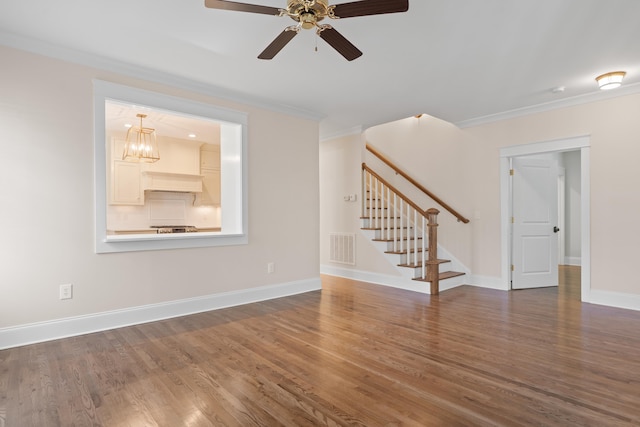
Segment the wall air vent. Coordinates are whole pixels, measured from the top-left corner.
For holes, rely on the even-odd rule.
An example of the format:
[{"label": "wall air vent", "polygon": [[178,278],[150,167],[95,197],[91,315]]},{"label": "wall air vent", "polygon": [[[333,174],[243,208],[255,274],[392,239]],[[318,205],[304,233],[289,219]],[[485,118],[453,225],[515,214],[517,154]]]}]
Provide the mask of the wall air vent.
[{"label": "wall air vent", "polygon": [[329,261],[332,262],[353,265],[355,265],[355,243],[356,237],[354,233],[343,233],[333,232],[329,234],[330,241],[329,254]]}]

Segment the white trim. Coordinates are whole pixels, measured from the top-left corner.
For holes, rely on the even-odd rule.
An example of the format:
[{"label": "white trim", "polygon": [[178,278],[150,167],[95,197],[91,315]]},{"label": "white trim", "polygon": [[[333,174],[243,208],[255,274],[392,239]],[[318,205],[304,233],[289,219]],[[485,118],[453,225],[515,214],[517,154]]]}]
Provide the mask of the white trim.
[{"label": "white trim", "polygon": [[563,264],[566,259],[566,231],[565,227],[566,219],[566,191],[565,187],[566,183],[566,169],[563,167],[559,167],[558,170],[557,186],[558,196],[557,200],[558,212],[558,224],[559,230],[557,234],[558,236],[558,264]]},{"label": "white trim", "polygon": [[[401,289],[426,294],[430,294],[430,287],[428,282],[417,281],[408,279],[404,276],[394,276],[359,270],[326,265],[321,265],[320,270],[321,274],[325,274],[333,276],[341,277],[359,281]],[[440,282],[439,291],[442,292],[464,284],[454,279],[448,279]]]},{"label": "white trim", "polygon": [[500,149],[500,157],[504,157],[508,158],[529,155],[542,153],[561,152],[570,151],[590,146],[590,137],[587,135],[583,135],[579,136],[532,143],[504,147]]},{"label": "white trim", "polygon": [[[412,281],[403,276],[394,276],[359,270],[326,265],[321,265],[320,270],[321,274],[325,274],[380,285],[418,292],[425,294],[429,294],[429,288],[428,284],[424,282]],[[407,283],[409,281],[415,283]]]},{"label": "white trim", "polygon": [[0,44],[13,48],[48,57],[103,70],[148,81],[167,85],[192,92],[252,106],[272,111],[319,122],[325,115],[315,111],[309,111],[281,104],[277,104],[271,101],[253,96],[244,95],[222,87],[197,82],[189,79],[147,68],[68,48],[38,40],[0,31]]},{"label": "white trim", "polygon": [[87,315],[4,328],[0,329],[0,350],[25,345],[102,331],[214,310],[289,296],[321,289],[321,282],[319,277],[308,279],[259,287],[155,304],[141,306]]},{"label": "white trim", "polygon": [[502,283],[500,286],[501,289],[511,289],[511,266],[512,262],[511,257],[511,204],[509,198],[511,191],[511,182],[509,172],[512,163],[508,157],[500,157],[500,173],[501,215],[500,227],[501,229],[501,277]]},{"label": "white trim", "polygon": [[519,108],[498,113],[464,120],[454,123],[457,127],[462,129],[477,126],[504,120],[516,118],[538,113],[585,104],[598,101],[629,95],[640,93],[640,83],[627,84],[613,91],[606,91],[598,90],[598,91],[550,102]]},{"label": "white trim", "polygon": [[580,149],[581,155],[581,259],[582,263],[581,276],[581,298],[583,302],[590,302],[591,275],[590,256],[590,136],[578,136],[575,137],[500,148],[501,225],[501,267],[503,286],[510,290],[511,247],[510,230],[510,194],[509,187],[510,183],[509,176],[510,158],[526,155],[551,152],[560,152]]},{"label": "white trim", "polygon": [[591,246],[590,205],[590,147],[582,147],[581,150],[581,300],[589,302],[591,299],[591,266],[590,262],[591,258]]},{"label": "white trim", "polygon": [[492,289],[496,290],[509,291],[509,286],[505,287],[504,281],[500,277],[488,276],[474,275],[470,275],[469,280],[470,280],[469,285],[483,288]]},{"label": "white trim", "polygon": [[640,295],[634,294],[622,293],[598,290],[592,290],[590,292],[590,299],[589,303],[603,305],[607,306],[640,311]]},{"label": "white trim", "polygon": [[[104,81],[94,79],[94,160],[95,182],[95,252],[103,253],[239,245],[248,244],[248,113],[224,108],[200,102]],[[114,100],[211,119],[219,122],[221,130],[221,167],[223,171],[222,182],[222,204],[231,208],[222,210],[222,232],[205,234],[189,233],[177,236],[152,234],[131,236],[127,238],[111,237],[107,235],[106,158],[106,144],[105,101]]]},{"label": "white trim", "polygon": [[340,138],[355,135],[361,135],[363,131],[362,126],[356,126],[351,128],[339,130],[331,133],[321,135],[320,142],[324,142],[326,141]]}]

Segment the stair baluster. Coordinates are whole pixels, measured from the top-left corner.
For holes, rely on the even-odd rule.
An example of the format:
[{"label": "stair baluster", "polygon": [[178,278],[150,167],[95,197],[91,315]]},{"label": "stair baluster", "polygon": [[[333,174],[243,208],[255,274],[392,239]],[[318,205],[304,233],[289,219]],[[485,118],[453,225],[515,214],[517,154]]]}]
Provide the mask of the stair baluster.
[{"label": "stair baluster", "polygon": [[413,202],[369,168],[363,163],[362,188],[363,194],[362,213],[361,217],[369,222],[367,229],[374,230],[376,235],[375,240],[386,242],[389,251],[401,255],[404,261],[400,266],[414,268],[416,275],[413,280],[429,281],[431,294],[436,295],[439,291],[439,280],[460,276],[465,273],[451,272],[439,273],[439,265],[448,260],[438,260],[437,253],[437,217],[439,210],[432,208],[424,212]]},{"label": "stair baluster", "polygon": [[418,236],[417,232],[418,232],[417,228],[418,222],[418,211],[414,209],[414,219],[413,223],[414,225],[413,229],[414,249],[414,265],[418,265],[418,252],[419,248],[418,243]]},{"label": "stair baluster", "polygon": [[426,253],[427,251],[425,245],[427,241],[426,229],[425,224],[425,217],[423,214],[422,219],[421,229],[422,233],[422,246],[423,248],[421,256],[421,270],[420,277],[426,277],[425,275],[426,257]]},{"label": "stair baluster", "polygon": [[[404,201],[401,197],[400,204],[400,229],[402,234],[400,234],[404,237],[405,232],[404,231]],[[401,239],[400,242],[400,246],[399,251],[403,253],[404,249],[405,243],[403,239]]]},{"label": "stair baluster", "polygon": [[397,252],[398,240],[400,238],[402,238],[402,231],[401,229],[399,234],[398,230],[396,218],[397,220],[397,194],[394,193],[394,201],[393,214],[392,212],[393,218],[393,235],[394,239],[393,250]]}]

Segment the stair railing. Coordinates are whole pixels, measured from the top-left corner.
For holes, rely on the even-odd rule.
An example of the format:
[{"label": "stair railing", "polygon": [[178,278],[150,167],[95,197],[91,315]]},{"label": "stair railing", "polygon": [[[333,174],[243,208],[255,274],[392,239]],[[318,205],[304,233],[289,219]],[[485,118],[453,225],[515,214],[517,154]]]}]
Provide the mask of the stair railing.
[{"label": "stair railing", "polygon": [[457,218],[457,220],[464,223],[468,223],[469,219],[466,218],[421,184],[414,179],[396,165],[389,159],[370,145],[366,143],[366,149],[395,171],[396,173],[400,175],[434,201]]},{"label": "stair railing", "polygon": [[435,207],[425,211],[392,185],[363,163],[362,168],[362,194],[361,201],[362,217],[369,220],[369,228],[380,230],[380,239],[392,242],[392,252],[400,254],[405,254],[406,263],[420,266],[420,277],[430,282],[430,293],[436,296],[439,292],[439,262],[437,256],[437,216],[439,212]]}]

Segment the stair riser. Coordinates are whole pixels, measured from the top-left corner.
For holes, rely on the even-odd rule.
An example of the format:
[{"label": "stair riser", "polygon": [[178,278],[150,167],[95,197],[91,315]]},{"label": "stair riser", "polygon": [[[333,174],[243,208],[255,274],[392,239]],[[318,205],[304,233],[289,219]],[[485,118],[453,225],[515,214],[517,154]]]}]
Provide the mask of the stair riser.
[{"label": "stair riser", "polygon": [[[411,271],[411,278],[421,278],[422,276],[422,269],[418,267],[413,268],[411,267],[400,267],[406,269],[407,269]],[[448,267],[443,267],[442,263],[438,268],[438,272],[441,273],[448,271]],[[426,273],[426,267],[425,269],[425,275]]]},{"label": "stair riser", "polygon": [[[395,234],[393,228],[390,233],[387,229],[384,230],[375,230],[375,239],[384,240],[394,239],[394,237],[399,240],[400,239],[406,239],[408,238],[414,240],[414,236],[412,230],[403,230],[395,229]],[[422,240],[420,234],[417,239]]]},{"label": "stair riser", "polygon": [[[398,264],[410,264],[414,262],[414,253],[410,253],[408,256],[405,252],[405,254],[401,254],[397,255],[399,261]],[[422,260],[422,253],[420,250],[417,255],[417,260],[419,264]]]},{"label": "stair riser", "polygon": [[[397,264],[410,264],[417,263],[418,265],[423,262],[423,255],[422,236],[420,228],[416,231],[419,239],[415,240],[411,222],[406,219],[401,220],[398,218],[381,218],[375,219],[361,218],[362,228],[385,228],[385,230],[366,230],[367,237],[375,236],[374,239],[382,240],[387,238],[386,230],[390,225],[393,233],[393,228],[398,227],[396,231],[397,236],[401,235],[403,239],[408,237],[414,240],[404,240],[401,247],[399,242],[395,248],[393,242],[386,242],[374,241],[377,248],[384,251],[389,252],[396,250],[406,250],[409,243],[410,253],[395,254],[385,253],[384,255],[390,260],[397,260],[396,265],[402,276],[408,279],[418,279],[422,284],[423,276],[422,278],[423,269],[420,267],[408,267],[400,266]],[[444,290],[464,283],[464,279],[459,276],[451,278],[441,278],[440,283],[440,290]],[[451,265],[447,264],[444,268],[440,263],[437,268],[440,274],[450,271]],[[414,254],[416,241],[418,248],[418,253]],[[395,237],[391,233],[390,238]],[[425,260],[428,254],[425,253]],[[426,274],[426,267],[423,272]],[[401,225],[403,229],[399,229]]]},{"label": "stair riser", "polygon": [[[386,251],[406,251],[408,246],[410,251],[414,251],[416,248],[415,244],[415,240],[406,241],[406,240],[401,243],[399,241],[394,249],[394,242],[386,242],[387,246]],[[418,257],[422,256],[421,255],[421,251],[425,249],[422,244],[422,239],[418,239],[417,244],[418,253]]]},{"label": "stair riser", "polygon": [[362,227],[367,228],[396,228],[411,229],[413,228],[412,224],[407,224],[406,220],[401,223],[399,219],[389,219],[381,218],[377,219],[362,218]]}]

